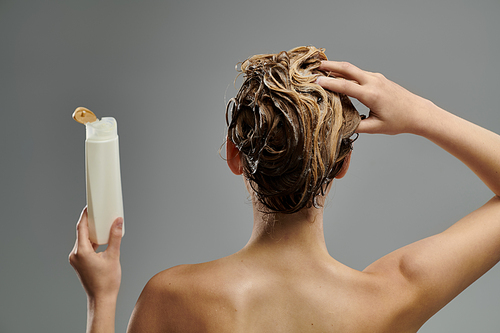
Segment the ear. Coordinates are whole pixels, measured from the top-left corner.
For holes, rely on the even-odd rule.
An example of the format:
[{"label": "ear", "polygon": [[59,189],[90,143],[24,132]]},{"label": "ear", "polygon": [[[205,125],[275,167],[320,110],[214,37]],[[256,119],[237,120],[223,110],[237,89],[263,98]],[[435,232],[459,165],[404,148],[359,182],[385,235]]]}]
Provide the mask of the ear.
[{"label": "ear", "polygon": [[243,172],[243,166],[241,162],[239,151],[236,147],[234,143],[228,138],[226,138],[226,157],[227,163],[232,172],[236,175],[241,175]]},{"label": "ear", "polygon": [[349,152],[347,156],[344,158],[342,167],[338,174],[334,177],[337,179],[340,179],[344,177],[347,172],[348,168],[349,168],[352,151],[350,152]]}]

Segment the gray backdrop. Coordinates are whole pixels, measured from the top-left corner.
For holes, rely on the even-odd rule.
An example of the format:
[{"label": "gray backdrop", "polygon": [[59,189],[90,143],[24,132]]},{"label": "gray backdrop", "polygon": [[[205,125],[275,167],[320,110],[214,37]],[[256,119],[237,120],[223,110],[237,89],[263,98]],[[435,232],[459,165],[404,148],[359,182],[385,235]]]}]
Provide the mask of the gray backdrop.
[{"label": "gray backdrop", "polygon": [[[253,54],[277,52],[301,45],[324,46],[330,59],[347,60],[367,70],[379,72],[458,115],[500,133],[499,95],[500,7],[499,0],[340,1],[300,0],[68,1],[1,1],[0,6],[1,185],[0,280],[0,332],[71,332],[84,331],[86,304],[84,291],[66,259],[75,239],[75,223],[85,203],[84,160],[84,127],[70,118],[76,106],[86,106],[100,116],[114,116],[119,123],[126,231],[122,249],[123,278],[117,311],[117,332],[125,331],[129,316],[145,283],[156,273],[173,265],[213,260],[240,250],[249,238],[252,225],[251,208],[241,178],[233,176],[217,152],[224,139],[224,111],[226,101],[234,95],[235,64]],[[340,261],[359,270],[396,248],[441,231],[489,199],[493,195],[465,166],[426,140],[410,135],[395,136],[362,135],[356,143],[350,173],[335,185],[326,212],[326,239],[331,254]],[[431,319],[420,332],[497,332],[500,326],[500,271],[497,266]]]}]

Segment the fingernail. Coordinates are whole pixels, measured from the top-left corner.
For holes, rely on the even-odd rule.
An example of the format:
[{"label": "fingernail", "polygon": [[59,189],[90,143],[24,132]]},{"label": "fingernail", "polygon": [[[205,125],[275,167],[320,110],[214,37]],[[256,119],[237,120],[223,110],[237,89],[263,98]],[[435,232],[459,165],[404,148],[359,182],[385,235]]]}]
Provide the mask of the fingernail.
[{"label": "fingernail", "polygon": [[121,219],[117,222],[117,225],[116,223],[117,228],[122,229],[123,227],[123,218],[119,218]]},{"label": "fingernail", "polygon": [[321,81],[322,76],[320,76],[316,79],[315,83],[318,84],[320,84],[320,79]]}]

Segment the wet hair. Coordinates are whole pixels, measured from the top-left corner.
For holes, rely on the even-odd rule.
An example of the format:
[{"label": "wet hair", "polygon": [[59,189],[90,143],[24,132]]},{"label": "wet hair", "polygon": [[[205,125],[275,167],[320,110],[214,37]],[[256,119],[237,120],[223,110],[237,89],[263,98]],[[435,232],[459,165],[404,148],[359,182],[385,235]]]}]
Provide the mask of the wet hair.
[{"label": "wet hair", "polygon": [[361,119],[359,114],[347,96],[326,90],[314,82],[318,76],[329,74],[318,70],[321,60],[327,60],[324,50],[310,46],[295,48],[287,52],[283,51],[277,54],[254,55],[241,63],[240,74],[243,74],[244,81],[236,96],[229,101],[226,110],[226,122],[228,126],[228,140],[232,141],[239,151],[244,173],[257,198],[267,208],[265,212],[295,213],[305,207],[318,207],[317,196],[323,195],[326,188],[342,168],[345,158],[352,149],[352,137]]}]

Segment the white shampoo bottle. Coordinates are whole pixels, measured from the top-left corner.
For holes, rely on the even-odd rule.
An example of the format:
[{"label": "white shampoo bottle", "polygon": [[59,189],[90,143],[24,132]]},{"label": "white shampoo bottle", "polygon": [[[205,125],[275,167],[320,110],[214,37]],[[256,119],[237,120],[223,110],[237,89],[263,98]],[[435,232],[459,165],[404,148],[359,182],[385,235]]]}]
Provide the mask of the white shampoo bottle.
[{"label": "white shampoo bottle", "polygon": [[89,237],[92,242],[99,245],[107,244],[111,227],[115,219],[119,217],[123,217],[123,205],[120,170],[119,149],[116,120],[111,117],[104,117],[100,120],[86,123],[85,159],[86,167],[86,184],[89,230]]}]

